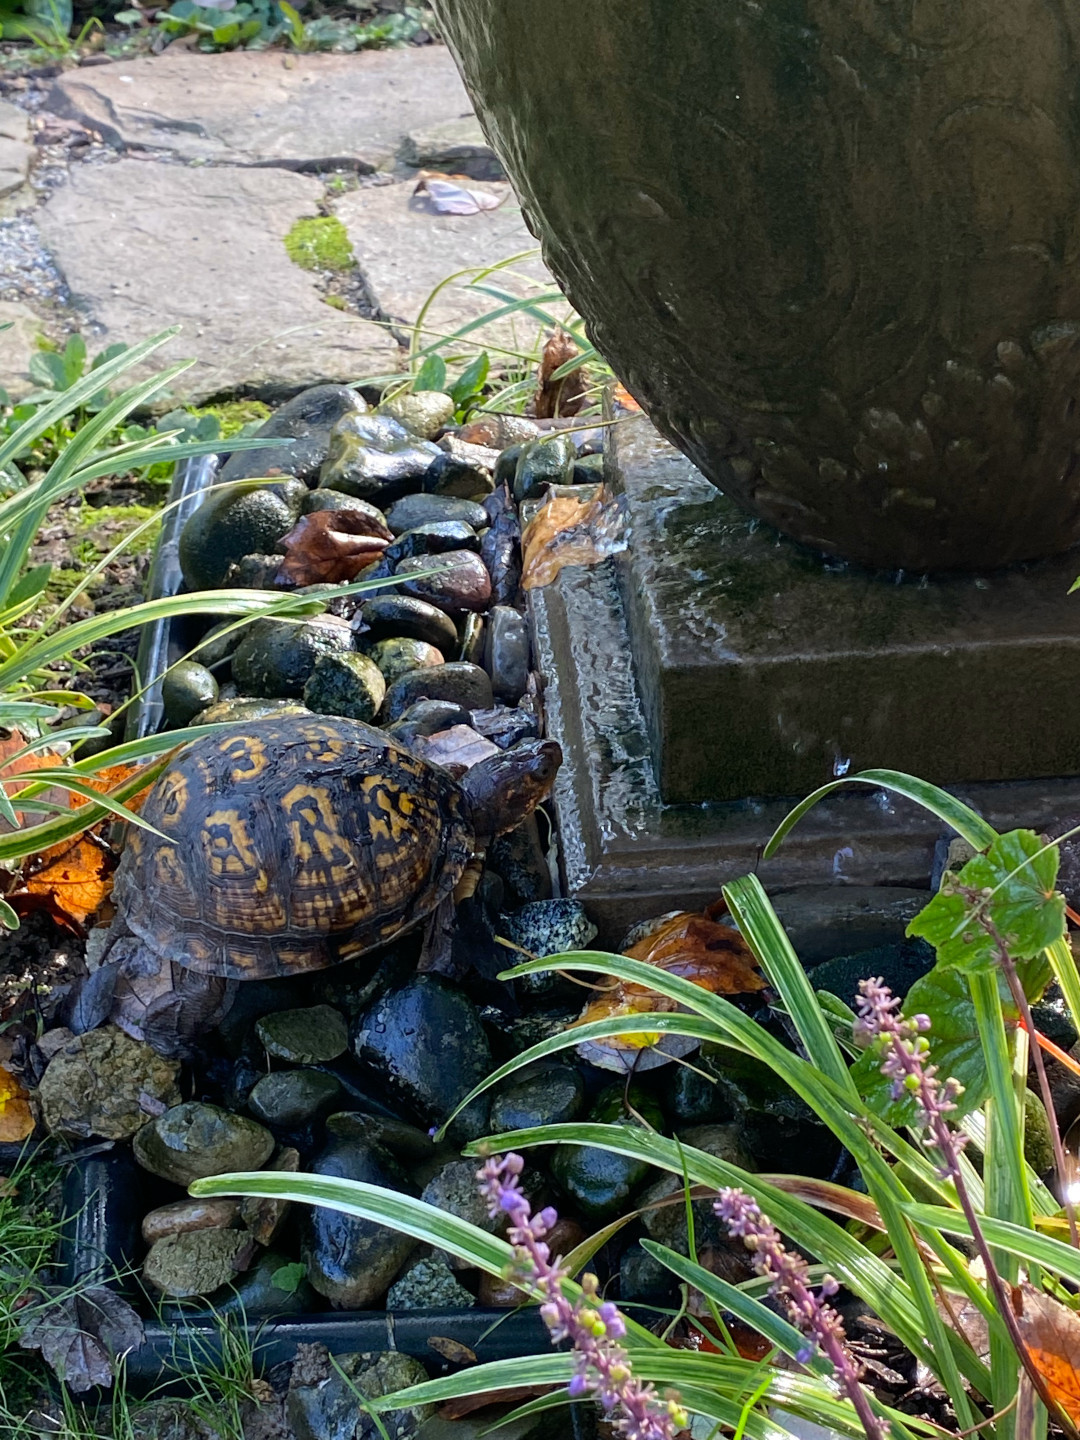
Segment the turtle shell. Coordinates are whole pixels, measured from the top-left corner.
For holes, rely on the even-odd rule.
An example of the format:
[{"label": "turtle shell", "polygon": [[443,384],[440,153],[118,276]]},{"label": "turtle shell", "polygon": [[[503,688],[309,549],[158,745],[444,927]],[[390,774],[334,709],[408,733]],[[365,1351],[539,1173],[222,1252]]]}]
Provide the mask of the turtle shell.
[{"label": "turtle shell", "polygon": [[246,980],[320,969],[386,943],[431,912],[452,891],[471,855],[473,836],[462,794],[450,775],[397,747],[379,730],[341,717],[276,717],[199,739],[184,751],[150,791],[140,814],[161,836],[133,826],[116,876],[115,897],[127,926],[155,952],[200,973]]}]

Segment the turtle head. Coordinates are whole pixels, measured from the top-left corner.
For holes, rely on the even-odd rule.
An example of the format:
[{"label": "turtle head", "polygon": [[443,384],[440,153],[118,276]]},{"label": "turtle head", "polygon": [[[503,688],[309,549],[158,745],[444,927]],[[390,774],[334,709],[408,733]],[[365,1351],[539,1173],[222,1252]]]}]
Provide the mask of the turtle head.
[{"label": "turtle head", "polygon": [[561,747],[552,740],[538,740],[519,744],[472,766],[461,780],[461,787],[469,803],[476,839],[486,840],[515,828],[550,794],[562,757]]}]

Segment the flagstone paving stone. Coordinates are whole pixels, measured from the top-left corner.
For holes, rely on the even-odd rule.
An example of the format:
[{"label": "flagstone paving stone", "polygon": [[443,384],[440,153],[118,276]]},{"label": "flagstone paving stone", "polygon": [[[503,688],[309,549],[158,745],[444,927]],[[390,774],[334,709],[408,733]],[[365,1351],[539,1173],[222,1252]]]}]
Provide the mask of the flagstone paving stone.
[{"label": "flagstone paving stone", "polygon": [[100,346],[118,340],[131,342],[172,324],[183,324],[183,336],[169,348],[169,357],[196,356],[197,364],[173,383],[175,399],[196,402],[233,390],[277,398],[319,381],[351,381],[397,369],[399,351],[383,326],[327,306],[319,296],[314,275],[291,263],[283,239],[295,219],[315,214],[324,189],[316,179],[284,170],[254,170],[235,167],[194,168],[131,159],[104,166],[77,168],[39,214],[39,226],[67,281],[75,307]]},{"label": "flagstone paving stone", "polygon": [[300,55],[279,51],[234,51],[211,56],[170,49],[160,56],[72,71],[55,81],[47,99],[47,109],[99,132],[109,143],[128,149],[162,150],[182,160],[312,170],[351,168],[368,172],[391,164],[407,134],[472,116],[472,107],[449,52],[438,45],[344,54]]}]

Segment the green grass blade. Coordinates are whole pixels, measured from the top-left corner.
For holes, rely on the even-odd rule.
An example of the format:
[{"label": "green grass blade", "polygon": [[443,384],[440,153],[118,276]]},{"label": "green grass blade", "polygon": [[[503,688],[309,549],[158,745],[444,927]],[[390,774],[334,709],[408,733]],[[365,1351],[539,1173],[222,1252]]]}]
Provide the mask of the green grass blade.
[{"label": "green grass blade", "polygon": [[978,850],[985,850],[997,836],[997,832],[970,808],[940,788],[900,772],[883,769],[871,769],[829,783],[821,787],[797,805],[781,823],[764,848],[763,859],[769,859],[774,855],[782,842],[803,816],[821,800],[850,784],[867,785],[888,790],[912,800],[936,815]]},{"label": "green grass blade", "polygon": [[[1041,1266],[1074,1285],[1080,1285],[1080,1252],[1067,1243],[1035,1230],[984,1214],[979,1216],[979,1224],[989,1244],[996,1249],[1014,1256],[1024,1264]],[[970,1238],[970,1229],[962,1211],[928,1205],[912,1204],[904,1206],[905,1212],[916,1226],[931,1226],[947,1234]]]},{"label": "green grass blade", "polygon": [[757,876],[746,876],[723,887],[723,895],[742,933],[764,973],[781,996],[810,1060],[842,1088],[857,1093],[846,1062],[802,966]]}]

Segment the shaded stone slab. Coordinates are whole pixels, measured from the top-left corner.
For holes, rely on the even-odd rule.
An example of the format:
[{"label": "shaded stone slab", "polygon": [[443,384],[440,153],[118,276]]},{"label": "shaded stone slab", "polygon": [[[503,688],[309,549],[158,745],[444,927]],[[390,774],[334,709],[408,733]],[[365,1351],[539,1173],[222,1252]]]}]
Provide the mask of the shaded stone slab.
[{"label": "shaded stone slab", "polygon": [[747,795],[796,794],[853,771],[882,765],[940,784],[1080,774],[1080,731],[1073,714],[1074,677],[1080,657],[1080,605],[1067,594],[1080,569],[1080,551],[1004,572],[907,579],[823,561],[744,513],[661,438],[642,414],[615,425],[609,447],[609,480],[625,495],[630,541],[620,563],[636,673],[663,797],[672,803],[731,800]]},{"label": "shaded stone slab", "polygon": [[[821,803],[796,827],[772,861],[760,861],[761,848],[805,789],[781,798],[673,805],[662,799],[615,559],[591,568],[567,567],[553,584],[528,594],[537,665],[543,677],[548,732],[561,744],[565,756],[554,793],[566,891],[584,902],[601,931],[600,944],[616,943],[632,922],[676,908],[700,908],[716,899],[724,882],[755,872],[770,891],[836,886],[854,926],[899,925],[910,917],[911,889],[927,889],[941,823],[918,807],[880,792],[854,788]],[[1080,778],[954,784],[949,788],[1001,830],[1024,824],[1056,834],[1080,811]],[[719,718],[704,723],[698,740],[703,749],[723,740]],[[853,891],[881,885],[899,891],[892,906]],[[1026,711],[1034,738],[1041,734],[1044,712],[1041,702],[1030,702]],[[951,732],[959,753],[976,732],[964,726]],[[932,695],[925,704],[927,726],[940,725]],[[692,607],[682,615],[689,632],[701,623]]]},{"label": "shaded stone slab", "polygon": [[[477,186],[502,198],[500,208],[467,215],[440,215],[425,196],[415,194],[414,180],[353,191],[338,202],[335,211],[346,227],[358,261],[372,295],[382,312],[406,329],[414,324],[434,288],[459,270],[472,269],[478,271],[536,247],[508,183]],[[467,286],[467,278],[442,292],[424,319],[426,339],[451,332],[499,307],[500,301]],[[516,316],[491,323],[470,338],[481,347],[486,344],[517,350],[532,350],[542,327],[535,318]],[[519,296],[552,294],[558,287],[537,257],[515,266],[514,270],[546,288],[536,288],[503,272],[489,278],[489,283]],[[571,313],[568,304],[561,300],[544,307],[563,319]]]},{"label": "shaded stone slab", "polygon": [[347,382],[396,369],[399,352],[383,327],[329,307],[320,300],[312,275],[290,262],[282,240],[296,218],[315,215],[322,188],[315,179],[285,171],[258,171],[235,168],[192,168],[132,159],[105,166],[79,168],[39,213],[40,230],[68,283],[75,303],[101,343],[134,342],[177,322],[184,326],[168,357],[195,356],[198,363],[172,384],[175,399],[196,402],[221,393],[239,391],[275,399],[321,381]]},{"label": "shaded stone slab", "polygon": [[28,179],[34,155],[33,147],[30,141],[29,118],[26,112],[10,102],[0,101],[0,198],[18,190]]},{"label": "shaded stone slab", "polygon": [[44,327],[36,314],[24,303],[17,301],[0,301],[0,328],[0,338],[0,387],[13,399],[21,398],[35,388],[29,376],[29,363],[37,348],[36,342]]},{"label": "shaded stone slab", "polygon": [[183,159],[303,170],[348,167],[369,172],[391,161],[409,132],[470,116],[473,110],[449,53],[441,45],[344,54],[298,55],[277,51],[239,51],[199,56],[170,48],[164,55],[74,71],[57,80],[48,94],[47,108],[98,131],[109,143],[127,148],[164,149]]},{"label": "shaded stone slab", "polygon": [[407,165],[446,173],[466,175],[479,180],[498,181],[507,178],[501,162],[489,144],[476,117],[470,114],[467,118],[450,121],[424,129],[417,129],[406,136],[398,156]]}]

